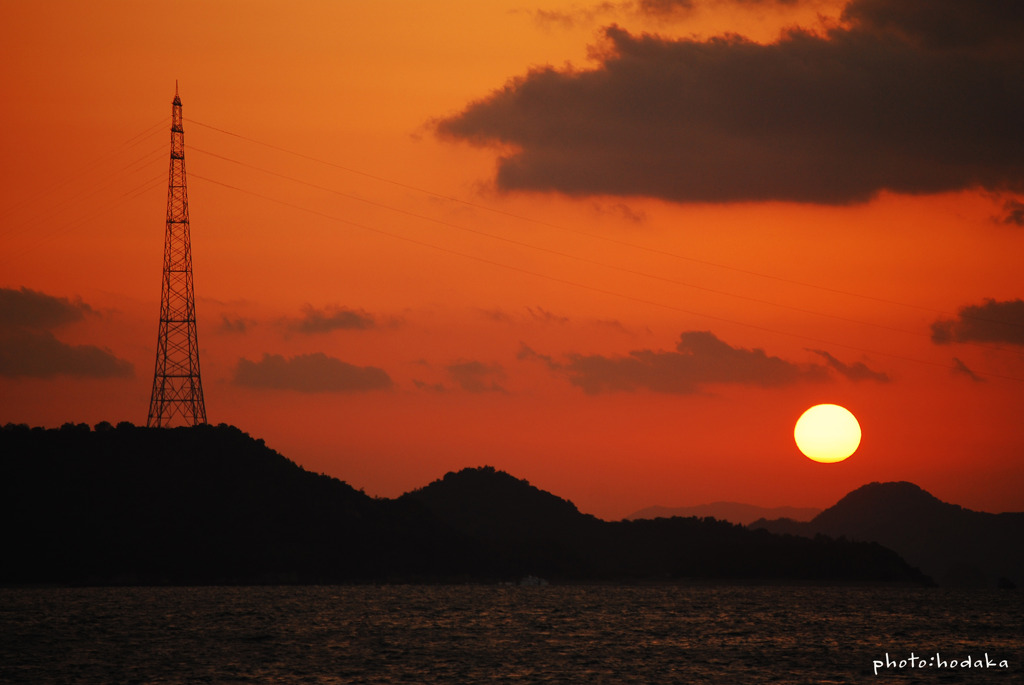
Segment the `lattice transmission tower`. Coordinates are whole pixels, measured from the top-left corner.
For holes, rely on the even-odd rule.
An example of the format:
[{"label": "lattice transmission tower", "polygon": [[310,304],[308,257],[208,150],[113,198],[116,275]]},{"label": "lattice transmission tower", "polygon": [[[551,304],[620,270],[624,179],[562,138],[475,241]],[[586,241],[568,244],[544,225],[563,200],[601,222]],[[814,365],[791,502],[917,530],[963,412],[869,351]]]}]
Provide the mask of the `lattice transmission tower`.
[{"label": "lattice transmission tower", "polygon": [[160,427],[180,422],[189,425],[206,424],[206,413],[201,380],[197,337],[184,152],[184,141],[182,123],[182,106],[176,82],[176,90],[172,105],[171,148],[159,326],[154,377],[147,426]]}]

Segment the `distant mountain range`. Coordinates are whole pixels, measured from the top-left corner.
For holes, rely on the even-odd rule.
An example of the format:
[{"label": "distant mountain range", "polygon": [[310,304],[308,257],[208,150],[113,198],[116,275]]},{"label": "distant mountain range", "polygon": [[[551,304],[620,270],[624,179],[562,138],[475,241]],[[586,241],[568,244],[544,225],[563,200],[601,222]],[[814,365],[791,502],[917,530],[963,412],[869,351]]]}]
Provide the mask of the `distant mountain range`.
[{"label": "distant mountain range", "polygon": [[812,537],[821,535],[876,542],[896,551],[905,559],[944,586],[975,587],[1024,586],[1024,513],[1007,513],[995,514],[973,511],[940,500],[910,482],[875,483],[864,486],[850,493],[806,523],[788,519],[770,520],[760,519],[748,527],[777,533]]},{"label": "distant mountain range", "polygon": [[408,493],[397,500],[416,502],[426,507],[444,526],[478,543],[498,573],[582,580],[666,580],[690,578],[726,579],[851,580],[895,580],[922,582],[926,579],[891,551],[879,545],[826,539],[804,540],[790,536],[757,537],[765,531],[753,531],[737,525],[710,519],[686,518],[608,522],[580,513],[573,503],[536,488],[529,483],[487,466],[451,473],[421,489]]},{"label": "distant mountain range", "polygon": [[9,425],[0,430],[0,584],[171,584],[506,581],[532,576],[558,581],[675,581],[683,579],[737,579],[928,583],[928,578],[878,543],[778,535],[710,519],[684,518],[608,522],[583,514],[567,501],[493,468],[464,469],[396,499],[372,498],[338,480],[306,471],[237,429],[226,425],[168,429],[150,429],[124,425],[72,426],[49,430]]},{"label": "distant mountain range", "polygon": [[798,521],[808,521],[823,511],[817,508],[781,507],[770,508],[732,502],[715,502],[710,504],[682,507],[653,506],[642,509],[626,517],[627,520],[681,517],[710,517],[738,524],[747,525],[759,519],[773,519],[786,518]]}]

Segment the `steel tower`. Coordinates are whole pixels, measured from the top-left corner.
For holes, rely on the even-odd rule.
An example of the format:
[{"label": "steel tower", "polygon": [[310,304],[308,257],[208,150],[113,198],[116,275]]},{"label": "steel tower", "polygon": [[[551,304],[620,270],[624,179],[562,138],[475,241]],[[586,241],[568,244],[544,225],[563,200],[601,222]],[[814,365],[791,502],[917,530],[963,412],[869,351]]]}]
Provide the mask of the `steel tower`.
[{"label": "steel tower", "polygon": [[206,423],[206,414],[200,372],[196,325],[189,220],[187,197],[182,120],[182,106],[176,83],[176,90],[172,105],[171,148],[159,326],[154,377],[147,426],[160,427],[180,423],[191,425]]}]

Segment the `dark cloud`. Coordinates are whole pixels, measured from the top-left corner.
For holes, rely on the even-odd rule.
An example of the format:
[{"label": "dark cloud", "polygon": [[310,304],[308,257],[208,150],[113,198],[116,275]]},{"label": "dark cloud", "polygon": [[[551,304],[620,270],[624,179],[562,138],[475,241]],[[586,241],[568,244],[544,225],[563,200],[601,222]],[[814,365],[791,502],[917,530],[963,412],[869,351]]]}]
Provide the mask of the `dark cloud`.
[{"label": "dark cloud", "polygon": [[1018,0],[851,0],[844,9],[842,16],[844,20],[864,29],[879,32],[890,31],[930,49],[971,48],[1002,46],[1016,48],[1024,38],[1024,5]]},{"label": "dark cloud", "polygon": [[503,310],[499,309],[488,310],[480,309],[479,312],[484,318],[497,323],[510,323],[514,321],[514,318],[508,313]]},{"label": "dark cloud", "polygon": [[442,393],[447,392],[448,389],[441,383],[430,383],[415,379],[414,378],[413,383],[417,389],[429,392]]},{"label": "dark cloud", "polygon": [[831,354],[823,350],[809,350],[819,355],[825,359],[829,367],[833,369],[849,380],[857,382],[866,380],[870,380],[885,383],[890,381],[889,376],[883,372],[874,371],[868,367],[862,362],[856,362],[852,364],[847,364],[839,360]]},{"label": "dark cloud", "polygon": [[953,365],[952,369],[954,374],[963,375],[975,382],[984,382],[984,379],[980,377],[976,374],[963,362],[959,358],[953,357]]},{"label": "dark cloud", "polygon": [[57,375],[97,378],[128,377],[133,376],[133,368],[130,363],[117,357],[109,350],[91,345],[73,345],[62,342],[52,335],[51,329],[82,320],[87,315],[96,314],[95,310],[79,299],[71,300],[22,287],[18,289],[0,288],[0,376],[47,378]]},{"label": "dark cloud", "polygon": [[[530,318],[535,321],[545,324],[557,324],[562,325],[571,322],[569,317],[553,313],[539,306],[533,307],[526,306],[526,310]],[[486,310],[480,309],[479,311],[482,316],[491,321],[498,323],[512,323],[521,320],[522,316],[515,315],[500,309]]]},{"label": "dark cloud", "polygon": [[607,215],[626,220],[634,224],[641,224],[645,222],[647,218],[646,213],[641,210],[635,210],[623,203],[618,203],[607,206],[599,204],[594,205],[595,210],[600,214]]},{"label": "dark cloud", "polygon": [[549,10],[541,9],[529,11],[537,25],[543,28],[571,29],[581,26],[589,26],[617,15],[628,14],[637,14],[664,20],[685,17],[701,8],[728,5],[747,7],[797,6],[802,0],[622,0],[618,2],[604,2],[575,5],[568,10]]},{"label": "dark cloud", "polygon": [[612,319],[595,320],[595,325],[608,329],[613,330],[621,334],[630,335],[630,332],[620,321]]},{"label": "dark cloud", "polygon": [[25,327],[0,331],[0,376],[47,378],[60,375],[94,378],[106,378],[129,377],[133,376],[133,368],[130,363],[117,357],[109,350],[90,345],[70,345],[57,340],[50,331],[32,329]]},{"label": "dark cloud", "polygon": [[566,324],[570,321],[569,317],[554,314],[538,306],[536,307],[527,307],[527,310],[532,318],[543,323]]},{"label": "dark cloud", "polygon": [[569,11],[539,9],[532,12],[535,22],[542,27],[548,27],[552,26],[564,29],[570,29],[581,24],[593,24],[600,16],[615,13],[618,9],[618,4],[611,2],[602,2],[589,4],[582,7],[575,7]]},{"label": "dark cloud", "polygon": [[932,341],[938,344],[948,344],[958,342],[972,342],[1005,343],[1024,346],[1024,301],[1017,299],[1009,301],[997,301],[993,299],[986,299],[981,305],[968,305],[961,308],[956,319],[935,321],[931,327]]},{"label": "dark cloud", "polygon": [[[1019,33],[1022,2],[853,1],[846,8],[847,24],[819,35],[792,29],[772,44],[760,44],[735,36],[698,40],[631,34],[618,26],[606,27],[604,44],[593,49],[596,64],[590,69],[537,68],[435,125],[438,136],[511,150],[499,160],[496,183],[503,190],[557,191],[571,195],[649,196],[684,202],[785,201],[843,204],[866,201],[882,190],[918,194],[978,187],[1001,190],[1024,190],[1024,137],[1018,133],[1024,114],[1024,42],[1009,39]],[[986,9],[969,22],[963,16],[981,4]]]},{"label": "dark cloud", "polygon": [[656,15],[667,15],[690,12],[694,9],[695,5],[694,0],[639,0],[637,7],[641,13]]},{"label": "dark cloud", "polygon": [[298,355],[287,359],[280,355],[264,354],[262,359],[256,362],[243,358],[239,359],[234,374],[234,383],[243,386],[293,390],[304,392],[355,392],[389,388],[393,384],[385,370],[373,366],[359,367],[321,353]]},{"label": "dark cloud", "polygon": [[522,342],[520,342],[520,349],[517,355],[517,359],[521,361],[541,361],[553,369],[562,368],[559,364],[554,361],[552,356],[540,354]]},{"label": "dark cloud", "polygon": [[1009,225],[1024,226],[1024,202],[1014,199],[1005,201],[1003,208],[1005,213],[1001,219],[1001,223]]},{"label": "dark cloud", "polygon": [[498,382],[504,378],[503,368],[498,364],[488,364],[478,361],[463,361],[452,364],[447,367],[448,374],[457,385],[465,391],[477,393],[488,392],[507,392]]},{"label": "dark cloud", "polygon": [[288,323],[288,328],[296,332],[309,334],[330,332],[336,330],[363,330],[372,328],[376,326],[375,317],[364,311],[334,306],[318,309],[308,305],[303,308],[303,317],[297,320],[293,320]]},{"label": "dark cloud", "polygon": [[665,16],[689,13],[699,6],[731,4],[742,6],[752,6],[779,5],[790,6],[798,4],[800,0],[639,0],[636,7],[640,13],[658,16]]},{"label": "dark cloud", "polygon": [[241,317],[230,318],[226,315],[222,315],[222,321],[219,328],[222,332],[231,333],[244,333],[248,331],[249,327],[255,324],[253,320]]},{"label": "dark cloud", "polygon": [[821,382],[828,379],[827,369],[819,365],[801,365],[768,355],[762,349],[733,348],[708,331],[689,331],[682,334],[675,351],[636,350],[625,356],[614,356],[570,354],[564,364],[537,353],[524,345],[520,348],[519,359],[544,361],[549,367],[567,374],[571,383],[581,388],[588,394],[617,391],[634,391],[644,389],[664,393],[693,394],[710,384],[734,384],[764,387],[777,387],[803,382]]},{"label": "dark cloud", "polygon": [[26,328],[36,330],[48,330],[55,327],[82,320],[86,314],[95,314],[93,309],[79,299],[72,301],[67,298],[57,297],[23,287],[19,289],[0,288],[0,330],[15,328]]}]

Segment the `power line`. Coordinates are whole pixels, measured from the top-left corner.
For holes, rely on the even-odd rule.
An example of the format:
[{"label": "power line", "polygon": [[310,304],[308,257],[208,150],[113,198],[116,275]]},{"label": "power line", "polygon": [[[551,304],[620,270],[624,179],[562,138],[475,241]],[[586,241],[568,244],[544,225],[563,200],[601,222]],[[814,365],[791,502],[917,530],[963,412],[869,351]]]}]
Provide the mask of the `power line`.
[{"label": "power line", "polygon": [[85,212],[43,233],[33,235],[34,241],[24,246],[18,251],[9,250],[0,254],[0,261],[7,262],[15,262],[47,243],[55,236],[65,233],[71,229],[86,226],[96,219],[105,216],[109,217],[110,209],[118,206],[147,192],[166,180],[167,176],[165,171],[156,176],[150,177],[145,181],[122,193],[114,200],[96,207],[90,212]]},{"label": "power line", "polygon": [[80,201],[90,198],[118,182],[118,177],[123,175],[127,172],[135,173],[155,161],[160,150],[151,150],[121,167],[105,174],[95,174],[97,181],[92,185],[83,185],[76,193],[65,197],[60,201],[49,205],[44,212],[37,213],[21,224],[13,224],[3,233],[8,234],[25,229],[45,221],[62,212],[72,204],[76,210]]},{"label": "power line", "polygon": [[[817,344],[853,350],[866,354],[883,356],[954,371],[955,366],[878,350],[873,350],[840,342],[774,329],[729,318],[688,309],[595,286],[501,262],[421,240],[339,217],[308,207],[192,173],[191,178],[210,183],[353,227],[445,253],[562,284],[682,313],[812,342]],[[988,372],[975,372],[981,375],[1024,383],[1024,379]]]},{"label": "power line", "polygon": [[[930,337],[927,333],[895,327],[831,313],[823,312],[743,294],[712,288],[593,259],[588,258],[482,230],[460,225],[441,219],[421,214],[281,173],[193,146],[190,150],[275,177],[403,215],[444,226],[463,232],[486,237],[491,239],[618,272],[650,279],[713,294],[812,315],[917,337]],[[992,346],[970,341],[966,344],[986,349],[999,349]]]},{"label": "power line", "polygon": [[135,147],[158,133],[158,127],[167,125],[164,119],[148,127],[94,158],[70,175],[35,193],[25,196],[21,200],[6,207],[2,216],[6,217],[26,206],[38,204],[48,195],[73,182],[78,183],[86,171],[94,172],[98,165],[128,149]]},{"label": "power line", "polygon": [[564,232],[586,237],[648,253],[721,269],[765,279],[834,294],[863,299],[877,303],[909,308],[949,317],[963,316],[969,319],[991,323],[1006,323],[902,301],[830,287],[752,270],[641,245],[627,241],[565,227],[549,222],[466,200],[366,172],[260,140],[189,118],[190,123],[252,143],[360,176],[456,203],[479,210],[497,214]]},{"label": "power line", "polygon": [[[909,335],[921,336],[920,332],[903,329],[708,287],[597,260],[464,226],[389,205],[281,173],[199,148],[190,147],[193,151],[296,183],[415,218],[506,243],[619,272],[728,297]],[[454,197],[365,172],[193,120],[188,121],[193,124],[291,155],[378,181],[470,207],[570,233],[646,252],[823,291],[954,316],[941,310],[827,287],[699,259],[569,228]],[[788,332],[650,300],[504,263],[362,224],[215,180],[193,174],[195,178],[358,228],[476,261],[560,283],[683,313],[828,345],[946,368],[954,368],[943,364]],[[145,166],[153,155],[164,153],[162,145],[107,174],[105,183],[81,190],[75,195],[49,208],[50,216],[63,210],[62,206],[82,196],[89,197],[109,187],[119,175],[136,167]],[[102,157],[110,158],[153,137],[166,122],[162,120],[128,139]],[[162,177],[156,176],[122,193],[119,202],[149,190]],[[43,241],[76,225],[91,221],[94,217],[87,214],[40,236]],[[16,230],[46,218],[45,213],[31,218],[28,223],[7,230]],[[1017,381],[1022,379],[991,373],[982,374]],[[45,191],[44,195],[66,184],[62,182]],[[988,319],[960,314],[964,318],[984,321]],[[970,342],[984,349],[1002,349]]]}]

